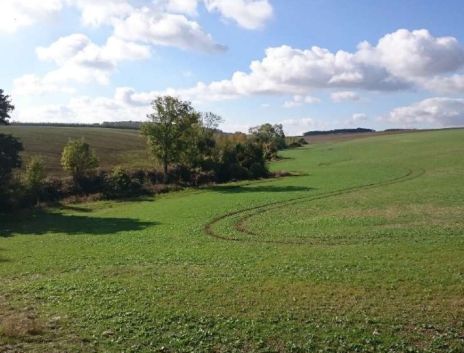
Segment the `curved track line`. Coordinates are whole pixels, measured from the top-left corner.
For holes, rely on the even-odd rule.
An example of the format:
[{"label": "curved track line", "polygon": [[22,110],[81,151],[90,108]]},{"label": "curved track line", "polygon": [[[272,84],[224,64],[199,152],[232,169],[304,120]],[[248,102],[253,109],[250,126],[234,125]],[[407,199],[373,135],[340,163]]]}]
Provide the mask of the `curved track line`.
[{"label": "curved track line", "polygon": [[[239,232],[251,236],[262,236],[247,229],[244,224],[247,220],[266,211],[301,202],[318,200],[346,194],[357,191],[366,190],[403,182],[415,179],[423,175],[426,171],[420,168],[416,173],[412,170],[408,170],[406,174],[402,176],[381,182],[368,184],[342,189],[313,196],[303,196],[287,200],[279,201],[226,213],[214,218],[204,226],[204,232],[214,238],[228,241],[245,242],[253,242],[273,244],[305,244],[310,243],[305,241],[294,241],[274,240],[228,237],[220,234],[213,229],[214,225],[225,219],[241,214],[245,214],[234,224],[234,228]],[[247,212],[252,213],[246,214]]]}]

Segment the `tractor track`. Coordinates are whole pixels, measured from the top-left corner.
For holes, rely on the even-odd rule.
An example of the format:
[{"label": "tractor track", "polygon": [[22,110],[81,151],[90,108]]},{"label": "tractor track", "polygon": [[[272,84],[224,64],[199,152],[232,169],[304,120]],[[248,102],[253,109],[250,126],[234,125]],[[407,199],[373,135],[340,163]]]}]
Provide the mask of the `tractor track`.
[{"label": "tractor track", "polygon": [[[361,185],[320,194],[315,196],[303,196],[287,200],[273,202],[258,206],[237,210],[223,214],[214,218],[204,226],[204,232],[211,237],[222,240],[236,242],[248,242],[270,244],[276,244],[299,245],[310,243],[306,241],[293,241],[256,239],[263,236],[246,228],[245,222],[251,218],[267,211],[302,202],[319,200],[342,195],[351,193],[357,191],[362,191],[413,180],[421,176],[426,172],[422,169],[415,170],[410,170],[402,176],[381,182]],[[238,221],[234,223],[234,229],[239,232],[248,236],[254,236],[251,238],[245,238],[229,237],[221,234],[214,230],[214,226],[221,221],[228,218],[236,216],[241,214],[245,214]]]}]

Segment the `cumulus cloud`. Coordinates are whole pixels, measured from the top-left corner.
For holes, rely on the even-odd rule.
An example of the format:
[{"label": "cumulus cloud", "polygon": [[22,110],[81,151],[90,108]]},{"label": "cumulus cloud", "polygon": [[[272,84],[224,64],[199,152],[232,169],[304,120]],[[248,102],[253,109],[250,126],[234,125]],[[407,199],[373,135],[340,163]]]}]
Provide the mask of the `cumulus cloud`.
[{"label": "cumulus cloud", "polygon": [[43,0],[39,1],[23,0],[2,0],[0,3],[0,32],[12,33],[23,27],[27,27],[48,19],[53,16],[59,13],[63,7],[62,0]]},{"label": "cumulus cloud", "polygon": [[159,0],[158,6],[163,10],[167,11],[165,12],[186,14],[192,16],[197,16],[197,8],[199,0]]},{"label": "cumulus cloud", "polygon": [[283,106],[286,108],[292,108],[304,105],[305,104],[316,104],[322,102],[319,98],[311,96],[296,95],[292,97],[292,100],[286,101]]},{"label": "cumulus cloud", "polygon": [[2,0],[0,3],[0,32],[14,32],[21,28],[31,26],[47,20],[56,15],[67,5],[77,8],[81,13],[81,20],[84,25],[89,26],[99,26],[103,24],[109,24],[113,18],[125,16],[129,14],[133,8],[127,0],[42,0],[38,1],[30,0]]},{"label": "cumulus cloud", "polygon": [[74,93],[74,89],[71,88],[65,85],[45,81],[40,77],[33,74],[25,75],[18,78],[13,81],[13,93],[16,95],[40,95],[48,93],[54,93],[58,92],[69,93]]},{"label": "cumulus cloud", "polygon": [[346,120],[345,123],[346,125],[359,127],[359,125],[367,121],[368,119],[368,118],[367,114],[363,113],[356,113],[352,115],[350,119]]},{"label": "cumulus cloud", "polygon": [[337,103],[347,101],[356,101],[360,99],[359,95],[355,92],[351,91],[340,91],[336,92],[331,93],[331,97],[332,101]]},{"label": "cumulus cloud", "polygon": [[154,11],[148,8],[144,8],[133,11],[130,16],[124,19],[119,19],[114,21],[114,34],[118,37],[128,40],[147,43],[155,45],[174,46],[183,49],[191,49],[199,51],[212,52],[220,52],[225,50],[225,47],[215,42],[210,34],[206,33],[197,22],[190,20],[183,15],[166,13]]},{"label": "cumulus cloud", "polygon": [[323,130],[328,128],[330,126],[326,123],[322,123],[309,117],[303,118],[292,118],[286,119],[280,122],[283,126],[284,130],[287,135],[294,136],[299,136],[306,132],[313,130]]},{"label": "cumulus cloud", "polygon": [[117,18],[122,18],[128,16],[134,9],[127,0],[97,0],[99,1],[91,0],[66,0],[67,3],[77,8],[81,13],[81,21],[84,26],[94,27],[98,27],[102,25],[110,25],[112,21]]},{"label": "cumulus cloud", "polygon": [[424,125],[444,127],[449,127],[464,126],[464,99],[460,98],[434,97],[416,103],[409,106],[400,107],[395,109],[382,119],[383,120],[393,124],[405,127],[409,127],[417,125]]},{"label": "cumulus cloud", "polygon": [[240,26],[247,29],[257,29],[263,27],[266,22],[273,16],[273,9],[268,0],[204,0],[206,8],[210,11],[216,11],[220,13],[223,18],[233,20]]},{"label": "cumulus cloud", "polygon": [[[0,32],[12,33],[21,28],[31,26],[46,20],[57,14],[66,6],[76,8],[81,14],[81,21],[83,25],[93,27],[104,25],[111,25],[114,19],[125,19],[138,9],[134,6],[141,3],[134,0],[45,0],[38,1],[29,0],[1,0],[0,5]],[[252,29],[260,28],[272,17],[273,9],[268,0],[154,0],[150,5],[151,9],[159,12],[175,14],[184,14],[190,16],[196,16],[199,2],[203,3],[209,12],[218,12],[224,18],[232,20],[243,28]]]},{"label": "cumulus cloud", "polygon": [[434,37],[426,29],[411,31],[403,29],[387,35],[380,39],[376,47],[372,48],[367,42],[360,46],[360,53],[366,56],[366,60],[379,60],[388,71],[394,75],[399,77],[404,76],[410,78],[419,77],[427,77],[457,70],[464,64],[464,50],[455,37]]},{"label": "cumulus cloud", "polygon": [[14,90],[16,94],[41,94],[56,91],[69,91],[65,84],[69,82],[87,83],[96,82],[100,84],[108,84],[110,75],[112,74],[119,62],[127,60],[136,60],[150,58],[150,48],[146,46],[122,40],[111,36],[103,46],[99,46],[94,43],[84,34],[73,34],[73,35],[62,37],[47,47],[39,47],[36,51],[39,59],[45,61],[52,61],[59,67],[41,77],[34,75],[25,75],[19,78],[14,81]]},{"label": "cumulus cloud", "polygon": [[454,74],[454,75],[442,77],[438,76],[424,82],[424,87],[429,90],[442,93],[453,93],[464,92],[464,74]]},{"label": "cumulus cloud", "polygon": [[[251,63],[248,72],[237,71],[228,79],[209,83],[199,82],[197,86],[179,91],[191,95],[205,95],[206,99],[227,99],[250,95],[265,94],[282,94],[303,95],[317,89],[341,90],[396,91],[414,88],[432,88],[430,80],[447,78],[450,72],[462,69],[464,65],[464,49],[456,39],[451,37],[434,37],[426,30],[411,31],[399,30],[381,38],[375,47],[366,42],[360,44],[355,52],[340,51],[334,52],[315,46],[308,49],[297,49],[286,45],[267,49],[264,58]],[[354,93],[335,94],[334,98],[338,101],[344,99],[357,99]],[[448,86],[462,86],[462,75],[454,78],[449,78]],[[414,62],[398,60],[399,59],[414,56]]]},{"label": "cumulus cloud", "polygon": [[104,121],[144,120],[147,114],[150,110],[150,106],[147,104],[139,106],[128,104],[115,95],[115,97],[87,97],[87,96],[72,98],[67,104],[59,105],[48,105],[33,107],[26,109],[18,109],[15,119],[20,121],[35,122],[45,122],[74,123],[78,122],[85,123],[100,123]]},{"label": "cumulus cloud", "polygon": [[37,49],[37,54],[40,60],[50,60],[55,62],[59,67],[58,69],[50,72],[44,77],[45,81],[56,82],[76,81],[82,83],[96,82],[100,84],[109,84],[109,77],[116,67],[119,62],[126,60],[136,60],[150,58],[150,51],[149,47],[126,41],[120,39],[115,37],[110,37],[103,46],[99,46],[94,43],[86,36],[82,34],[74,34],[59,39],[48,47],[41,47]]}]

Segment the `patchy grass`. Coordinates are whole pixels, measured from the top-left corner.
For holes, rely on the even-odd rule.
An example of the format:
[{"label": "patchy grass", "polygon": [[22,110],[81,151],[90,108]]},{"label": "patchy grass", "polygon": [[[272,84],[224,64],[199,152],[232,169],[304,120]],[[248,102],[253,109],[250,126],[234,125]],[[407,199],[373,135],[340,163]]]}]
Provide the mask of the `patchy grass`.
[{"label": "patchy grass", "polygon": [[[33,307],[46,326],[38,341],[31,334],[12,345],[18,352],[407,352],[462,352],[464,348],[464,189],[463,130],[391,135],[339,143],[328,143],[285,152],[282,160],[273,164],[271,169],[291,171],[299,175],[271,180],[223,185],[196,190],[186,190],[136,202],[100,202],[0,219],[0,297],[7,298],[8,307],[0,305],[0,318],[21,314],[24,307]],[[0,336],[0,351],[13,351],[10,337]],[[60,318],[57,328],[48,324],[56,317]]]}]

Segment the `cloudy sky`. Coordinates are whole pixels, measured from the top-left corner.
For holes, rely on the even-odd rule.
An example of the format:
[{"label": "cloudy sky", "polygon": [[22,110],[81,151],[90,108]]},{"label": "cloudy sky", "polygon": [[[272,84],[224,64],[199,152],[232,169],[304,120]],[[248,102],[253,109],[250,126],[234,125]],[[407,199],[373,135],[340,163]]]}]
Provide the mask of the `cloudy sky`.
[{"label": "cloudy sky", "polygon": [[0,0],[0,87],[13,97],[16,108],[14,120],[28,122],[94,122],[128,120],[144,120],[153,98],[162,94],[171,94],[193,102],[199,110],[216,112],[224,118],[223,129],[230,131],[245,130],[249,127],[264,122],[283,123],[287,133],[295,134],[314,129],[325,129],[363,126],[378,129],[411,127],[418,128],[464,126],[464,7],[461,0],[116,0]]}]

